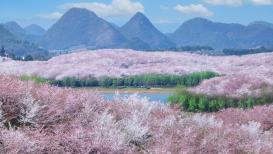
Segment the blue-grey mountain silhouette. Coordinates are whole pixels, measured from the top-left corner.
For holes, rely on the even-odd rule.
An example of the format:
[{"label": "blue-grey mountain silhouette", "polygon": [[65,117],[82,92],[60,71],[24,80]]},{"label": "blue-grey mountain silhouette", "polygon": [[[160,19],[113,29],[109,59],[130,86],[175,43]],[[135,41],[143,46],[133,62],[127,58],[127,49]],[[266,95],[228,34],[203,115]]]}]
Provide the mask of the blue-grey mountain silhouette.
[{"label": "blue-grey mountain silhouette", "polygon": [[68,49],[72,47],[82,46],[92,48],[115,48],[127,43],[127,39],[111,24],[103,19],[97,16],[94,12],[84,9],[72,8],[61,17],[47,32],[43,37],[40,42],[41,45],[49,49]]},{"label": "blue-grey mountain silhouette", "polygon": [[137,12],[130,20],[130,21],[123,26],[120,29],[123,35],[129,39],[137,38],[145,42],[153,49],[168,48],[173,47],[176,45],[174,43],[169,40],[170,39],[158,30],[156,28],[149,20],[144,14]]},{"label": "blue-grey mountain silhouette", "polygon": [[169,35],[172,40],[179,45],[203,45],[210,46],[214,48],[220,48],[218,49],[227,48],[254,48],[258,46],[262,46],[270,48],[273,46],[273,29],[269,26],[270,24],[259,23],[251,24],[246,26],[238,24],[230,24],[213,22],[206,19],[200,18],[195,18],[190,20],[183,23],[174,33]]}]

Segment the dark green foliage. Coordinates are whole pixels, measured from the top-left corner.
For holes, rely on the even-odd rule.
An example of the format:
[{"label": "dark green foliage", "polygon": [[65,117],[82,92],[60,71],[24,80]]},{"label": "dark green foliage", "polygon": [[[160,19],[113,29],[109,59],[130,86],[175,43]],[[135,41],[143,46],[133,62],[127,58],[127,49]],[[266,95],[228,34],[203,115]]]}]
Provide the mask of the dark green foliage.
[{"label": "dark green foliage", "polygon": [[194,52],[209,51],[215,51],[215,49],[211,48],[213,47],[207,46],[194,45],[192,46],[180,46],[168,48],[155,48],[144,50],[147,51],[169,51],[184,52]]},{"label": "dark green foliage", "polygon": [[190,98],[189,99],[189,111],[194,112],[198,107],[197,101],[199,101],[197,99],[199,98],[192,97]]},{"label": "dark green foliage", "polygon": [[6,52],[4,46],[1,47],[0,56],[2,57],[6,56]]},{"label": "dark green foliage", "polygon": [[219,75],[213,72],[196,72],[198,73],[194,73],[187,75],[180,76],[178,75],[170,75],[164,74],[166,75],[154,74],[138,75],[120,78],[116,78],[104,77],[100,79],[99,84],[100,86],[105,87],[173,87],[179,85],[190,87],[198,85],[199,83],[205,79],[209,79],[217,76]]},{"label": "dark green foliage", "polygon": [[212,47],[208,46],[200,46],[196,45],[198,46],[183,46],[172,48],[169,49],[172,51],[210,51],[214,50]]},{"label": "dark green foliage", "polygon": [[94,87],[98,86],[103,87],[153,87],[173,87],[178,85],[182,85],[188,87],[190,87],[198,85],[202,80],[211,78],[219,75],[215,74],[217,73],[209,72],[197,72],[199,73],[194,73],[187,75],[182,76],[176,75],[162,75],[156,74],[138,75],[120,78],[103,77],[99,79],[94,78],[90,77],[85,79],[69,78],[65,78],[61,80],[56,81],[52,81],[53,85],[69,87]]},{"label": "dark green foliage", "polygon": [[200,110],[200,111],[204,112],[202,111],[207,111],[208,110],[208,106],[207,99],[206,97],[200,97],[199,100],[198,107]]},{"label": "dark green foliage", "polygon": [[34,59],[31,55],[27,55],[24,59],[24,61],[33,61]]},{"label": "dark green foliage", "polygon": [[61,80],[51,80],[50,84],[55,85],[61,87],[75,87],[73,88],[80,87],[95,87],[99,86],[99,82],[96,78],[92,77],[89,77],[85,79],[78,79],[74,77],[67,77]]},{"label": "dark green foliage", "polygon": [[252,108],[253,107],[255,102],[254,103],[254,99],[250,97],[250,98],[247,99],[246,104],[247,108]]},{"label": "dark green foliage", "polygon": [[52,82],[51,81],[47,79],[41,77],[33,76],[24,75],[20,77],[21,80],[26,81],[33,81],[38,84],[44,84]]},{"label": "dark green foliage", "polygon": [[268,52],[272,52],[272,50],[267,49],[264,47],[259,47],[261,48],[249,49],[223,49],[224,56],[225,55],[239,55],[254,54]]},{"label": "dark green foliage", "polygon": [[261,105],[268,104],[273,102],[272,91],[262,92],[263,93],[261,97],[256,98],[249,96],[243,96],[240,98],[236,98],[224,96],[211,96],[203,94],[198,94],[191,92],[188,91],[184,89],[179,89],[174,95],[170,96],[168,100],[172,105],[177,104],[181,107],[182,110],[192,112],[214,112],[227,108],[241,108],[245,109],[247,108],[251,108],[256,105]]},{"label": "dark green foliage", "polygon": [[100,78],[98,79],[94,77],[91,76],[86,78],[81,79],[73,77],[67,77],[63,79],[59,80],[50,80],[50,84],[62,87],[99,87],[97,86],[104,87],[139,87],[143,88],[154,87],[174,87],[178,85],[181,85],[186,87],[190,87],[198,85],[203,80],[212,78],[218,76],[218,74],[213,72],[196,72],[198,73],[194,73],[187,75],[180,76],[178,75],[169,75],[165,74],[165,75],[156,74],[138,75],[119,78],[105,77]]}]

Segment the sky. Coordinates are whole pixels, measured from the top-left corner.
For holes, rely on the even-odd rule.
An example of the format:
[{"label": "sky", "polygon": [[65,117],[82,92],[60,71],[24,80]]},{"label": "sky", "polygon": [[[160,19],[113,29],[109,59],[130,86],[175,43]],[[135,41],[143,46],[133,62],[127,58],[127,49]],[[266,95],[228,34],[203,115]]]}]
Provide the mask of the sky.
[{"label": "sky", "polygon": [[4,23],[10,21],[17,21],[22,27],[32,24],[37,24],[47,29],[51,26],[69,9],[74,7],[81,8],[85,8],[94,11],[99,16],[114,24],[121,26],[127,22],[136,12],[143,12],[159,30],[166,33],[173,32],[185,21],[195,17],[203,17],[216,22],[234,23],[238,23],[246,25],[254,21],[265,21],[273,23],[273,0],[0,0],[0,23]]}]

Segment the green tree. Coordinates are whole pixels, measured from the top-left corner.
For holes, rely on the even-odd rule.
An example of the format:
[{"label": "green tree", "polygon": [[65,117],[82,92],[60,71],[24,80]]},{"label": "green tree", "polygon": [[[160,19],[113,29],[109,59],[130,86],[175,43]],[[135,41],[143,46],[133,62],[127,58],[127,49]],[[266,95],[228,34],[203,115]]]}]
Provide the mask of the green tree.
[{"label": "green tree", "polygon": [[219,100],[218,101],[219,109],[222,109],[226,107],[225,104],[226,106],[225,100],[226,99],[221,97],[217,99]]},{"label": "green tree", "polygon": [[241,108],[246,108],[246,104],[243,99],[240,99],[238,103],[238,107]]},{"label": "green tree", "polygon": [[193,97],[192,96],[189,100],[189,111],[193,112],[196,111],[197,107],[198,107],[197,102],[197,100]]},{"label": "green tree", "polygon": [[24,61],[33,61],[34,60],[32,56],[31,55],[27,55],[24,59]]},{"label": "green tree", "polygon": [[199,100],[199,105],[198,103],[199,110],[203,112],[207,111],[208,105],[208,101],[205,97],[201,97]]},{"label": "green tree", "polygon": [[179,102],[181,105],[183,109],[188,109],[189,106],[188,99],[186,95],[177,96],[180,98],[178,98]]},{"label": "green tree", "polygon": [[249,99],[248,97],[248,100],[246,102],[247,107],[249,108],[253,108],[254,104],[254,99],[250,97]]},{"label": "green tree", "polygon": [[4,46],[1,47],[0,55],[1,57],[5,57],[6,56],[6,52]]},{"label": "green tree", "polygon": [[209,103],[209,110],[210,112],[214,112],[217,111],[217,101],[215,100],[211,100]]},{"label": "green tree", "polygon": [[105,87],[111,87],[113,83],[113,79],[112,79],[108,77],[104,77],[100,79],[99,84],[100,86]]},{"label": "green tree", "polygon": [[16,57],[14,53],[10,53],[12,54],[9,54],[9,56],[12,60],[16,60]]}]

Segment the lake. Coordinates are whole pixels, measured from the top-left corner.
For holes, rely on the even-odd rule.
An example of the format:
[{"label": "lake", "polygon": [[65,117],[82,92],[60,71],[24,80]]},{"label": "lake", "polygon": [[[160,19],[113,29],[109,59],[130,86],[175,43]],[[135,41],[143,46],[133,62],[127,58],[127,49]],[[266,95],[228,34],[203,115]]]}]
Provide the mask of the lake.
[{"label": "lake", "polygon": [[[155,101],[165,103],[169,102],[168,101],[168,97],[172,94],[170,93],[164,93],[160,92],[162,93],[137,93],[137,95],[141,97],[145,97],[149,99],[151,101]],[[105,93],[101,93],[104,97],[105,99],[110,100],[110,101],[114,99],[115,95],[115,93],[113,92],[109,92]],[[119,95],[122,97],[126,97],[130,95],[132,95],[132,93],[120,93]]]},{"label": "lake", "polygon": [[141,97],[145,97],[149,99],[151,101],[155,101],[165,103],[169,102],[168,101],[168,97],[174,92],[175,88],[152,88],[148,89],[142,88],[126,88],[122,89],[108,88],[94,87],[96,88],[80,88],[77,90],[82,90],[86,91],[86,90],[90,92],[94,92],[98,93],[104,97],[105,99],[110,101],[113,100],[116,94],[117,91],[121,97],[126,97],[130,95],[136,94]]}]

